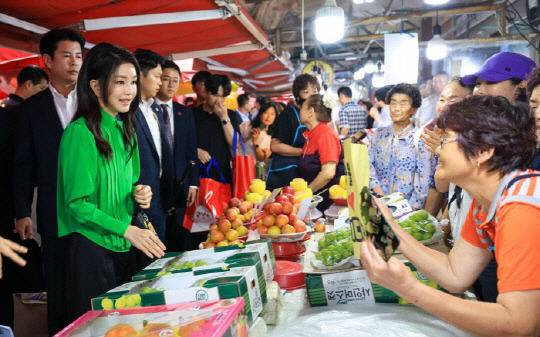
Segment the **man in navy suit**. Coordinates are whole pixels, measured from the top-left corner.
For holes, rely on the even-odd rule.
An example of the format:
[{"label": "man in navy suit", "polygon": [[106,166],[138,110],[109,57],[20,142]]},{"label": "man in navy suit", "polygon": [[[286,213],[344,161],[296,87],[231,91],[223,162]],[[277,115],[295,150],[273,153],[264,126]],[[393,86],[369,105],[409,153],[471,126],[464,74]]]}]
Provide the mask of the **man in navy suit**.
[{"label": "man in navy suit", "polygon": [[18,122],[13,171],[13,190],[17,231],[23,239],[32,237],[31,207],[34,193],[34,186],[38,186],[37,205],[37,226],[42,240],[43,262],[47,296],[48,326],[49,334],[53,335],[63,328],[69,323],[66,318],[64,293],[65,289],[65,239],[58,236],[56,200],[57,190],[57,172],[58,150],[63,131],[73,118],[77,107],[76,86],[78,74],[82,63],[82,51],[86,42],[81,35],[71,29],[54,29],[45,34],[40,41],[40,50],[44,62],[50,73],[50,84],[48,88],[22,102],[17,115]]},{"label": "man in navy suit", "polygon": [[[170,251],[183,251],[187,247],[183,244],[189,237],[189,232],[183,226],[183,222],[186,206],[190,206],[195,200],[197,196],[198,184],[198,172],[197,141],[192,110],[172,100],[178,89],[181,77],[180,68],[172,61],[167,60],[164,64],[161,79],[162,84],[155,100],[162,108],[165,125],[165,129],[169,142],[172,146],[173,157],[174,161],[175,185],[179,182],[187,168],[190,161],[194,161],[195,165],[189,172],[185,186],[184,192],[187,196],[187,205],[173,205],[175,208],[174,214],[168,219],[167,226],[166,245]],[[178,193],[178,191],[173,191],[173,193]]]},{"label": "man in navy suit", "polygon": [[171,148],[165,131],[162,111],[159,105],[155,104],[154,99],[160,88],[161,84],[162,67],[164,60],[162,56],[150,50],[137,49],[134,54],[141,68],[140,81],[141,101],[136,115],[137,123],[137,134],[141,167],[140,177],[138,184],[143,184],[151,187],[153,195],[150,208],[145,211],[156,231],[161,241],[165,241],[167,211],[172,208],[171,193],[172,182],[174,177],[172,154]]}]

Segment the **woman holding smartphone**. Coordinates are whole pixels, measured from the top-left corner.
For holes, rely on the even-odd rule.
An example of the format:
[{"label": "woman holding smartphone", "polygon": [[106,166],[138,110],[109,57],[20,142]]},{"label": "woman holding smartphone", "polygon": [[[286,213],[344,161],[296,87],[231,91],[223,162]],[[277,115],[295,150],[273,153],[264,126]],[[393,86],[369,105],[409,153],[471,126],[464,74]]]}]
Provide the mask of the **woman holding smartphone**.
[{"label": "woman holding smartphone", "polygon": [[251,133],[253,138],[252,142],[255,152],[257,161],[256,166],[257,178],[262,179],[266,179],[268,169],[272,152],[270,148],[271,138],[274,122],[277,116],[277,110],[274,103],[266,103],[262,105],[253,121]]},{"label": "woman holding smartphone", "polygon": [[142,208],[148,208],[153,194],[148,186],[135,185],[139,177],[140,165],[135,129],[135,113],[140,100],[139,87],[139,67],[133,55],[125,49],[106,43],[101,43],[91,49],[84,61],[79,75],[77,87],[78,107],[72,123],[66,129],[62,138],[59,151],[57,203],[59,236],[68,236],[66,300],[71,321],[90,309],[90,299],[129,280],[132,275],[130,251],[131,244],[152,258],[163,256],[165,247],[151,231],[130,225],[135,202]]}]

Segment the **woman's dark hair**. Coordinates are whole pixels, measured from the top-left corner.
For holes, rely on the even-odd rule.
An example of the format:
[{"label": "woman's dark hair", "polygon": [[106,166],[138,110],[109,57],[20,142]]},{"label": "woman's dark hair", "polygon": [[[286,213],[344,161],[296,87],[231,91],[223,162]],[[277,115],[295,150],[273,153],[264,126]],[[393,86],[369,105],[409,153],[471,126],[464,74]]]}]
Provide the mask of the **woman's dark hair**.
[{"label": "woman's dark hair", "polygon": [[331,112],[332,110],[326,107],[323,102],[323,95],[317,94],[313,94],[308,97],[305,104],[307,104],[308,108],[313,108],[315,112],[317,119],[321,122],[330,122],[331,120]]},{"label": "woman's dark hair", "polygon": [[214,95],[216,95],[218,92],[220,85],[223,89],[223,96],[225,97],[229,95],[231,91],[231,82],[230,78],[226,75],[216,74],[212,74],[205,82],[205,87],[207,91]]},{"label": "woman's dark hair", "polygon": [[417,88],[410,84],[406,83],[399,83],[391,88],[388,92],[386,98],[386,103],[390,102],[392,95],[397,94],[404,94],[410,97],[412,102],[411,104],[412,108],[418,108],[421,106],[422,100],[420,92]]},{"label": "woman's dark hair", "polygon": [[257,114],[252,122],[252,128],[258,128],[262,125],[261,118],[262,114],[268,110],[269,108],[273,107],[275,111],[276,117],[273,124],[269,126],[267,133],[268,135],[272,135],[273,127],[277,118],[279,114],[278,108],[277,107],[273,102],[269,102],[262,105],[259,110]]},{"label": "woman's dark hair", "polygon": [[[515,94],[514,93],[514,98],[516,102],[520,102],[527,103],[528,101],[527,91],[525,87],[519,87],[521,88],[517,88],[517,90]],[[523,80],[519,78],[512,78],[509,80],[513,83],[512,84],[517,86],[523,82]]]},{"label": "woman's dark hair", "polygon": [[58,43],[62,41],[69,41],[78,42],[81,47],[81,52],[84,52],[85,39],[82,35],[75,31],[71,29],[66,28],[56,29],[51,30],[41,37],[40,42],[40,53],[43,55],[47,54],[54,60],[54,53],[58,47]]},{"label": "woman's dark hair", "polygon": [[457,141],[460,147],[464,152],[467,159],[478,154],[483,151],[493,148],[494,153],[487,163],[490,167],[489,171],[501,170],[501,176],[516,170],[524,170],[530,167],[535,156],[536,150],[535,119],[528,106],[520,102],[512,104],[505,98],[500,96],[471,96],[461,101],[446,106],[437,121],[438,127],[444,130],[451,130],[457,133]]},{"label": "woman's dark hair", "polygon": [[165,60],[162,56],[157,53],[150,50],[138,48],[133,54],[138,62],[140,69],[144,76],[147,76],[148,72],[149,71],[156,68],[158,65],[163,68]]},{"label": "woman's dark hair", "polygon": [[531,73],[528,78],[527,83],[527,94],[529,98],[532,94],[533,90],[538,86],[540,85],[540,67],[536,67]]},{"label": "woman's dark hair", "polygon": [[122,138],[123,137],[125,149],[131,151],[128,160],[132,156],[137,144],[135,133],[135,129],[136,121],[135,116],[140,100],[140,81],[139,77],[140,71],[138,63],[132,53],[120,47],[107,43],[100,43],[91,49],[84,60],[78,77],[77,90],[78,107],[73,120],[83,117],[86,119],[88,128],[93,135],[98,149],[106,158],[110,159],[113,155],[111,146],[104,138],[101,132],[102,115],[100,111],[100,106],[98,98],[95,94],[90,85],[90,80],[97,80],[102,97],[103,102],[107,104],[110,92],[109,87],[111,77],[114,75],[120,65],[128,63],[134,65],[137,76],[137,93],[133,100],[127,113],[120,113],[119,115],[124,125]]},{"label": "woman's dark hair", "polygon": [[369,110],[373,107],[373,103],[371,101],[365,100],[362,100],[358,101],[359,106],[361,104],[365,105],[367,111],[369,112]]},{"label": "woman's dark hair", "polygon": [[466,84],[463,82],[463,78],[459,76],[455,76],[450,80],[450,84],[451,82],[455,82],[457,83],[462,87],[467,89],[472,93],[476,85],[474,84],[470,85]]},{"label": "woman's dark hair", "polygon": [[307,88],[309,84],[310,84],[314,85],[317,89],[317,91],[320,91],[321,87],[316,77],[312,75],[308,74],[302,74],[295,78],[292,88],[293,94],[295,101],[299,102],[300,100],[300,91],[301,91]]}]

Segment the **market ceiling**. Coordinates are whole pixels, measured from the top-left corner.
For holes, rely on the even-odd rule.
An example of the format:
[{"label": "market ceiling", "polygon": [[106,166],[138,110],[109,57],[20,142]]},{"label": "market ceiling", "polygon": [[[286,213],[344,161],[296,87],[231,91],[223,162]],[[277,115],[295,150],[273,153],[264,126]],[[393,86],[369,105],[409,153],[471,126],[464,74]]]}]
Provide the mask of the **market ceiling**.
[{"label": "market ceiling", "polygon": [[[269,94],[280,94],[290,89],[291,72],[301,70],[302,66],[299,56],[301,50],[300,33],[302,0],[156,0],[152,1],[102,0],[75,1],[62,0],[48,1],[21,0],[17,1],[4,1],[0,6],[0,45],[27,51],[38,52],[38,42],[41,35],[3,22],[2,14],[45,28],[68,27],[81,30],[89,43],[110,42],[120,45],[128,49],[147,48],[174,59],[199,58],[195,64],[197,69],[209,68],[213,72],[226,71],[236,80],[244,83],[246,89]],[[336,71],[346,72],[356,69],[366,56],[383,52],[382,34],[402,30],[428,33],[424,40],[430,38],[431,27],[434,23],[435,9],[439,11],[444,38],[453,39],[476,37],[471,35],[483,30],[484,35],[489,36],[498,31],[500,26],[495,19],[495,13],[501,13],[503,3],[517,4],[525,0],[493,1],[454,0],[443,6],[435,7],[425,5],[422,0],[377,0],[372,3],[354,4],[352,0],[337,0],[337,4],[345,10],[348,26],[345,37],[336,44],[324,45],[316,41],[313,35],[313,23],[316,10],[321,6],[323,0],[305,0],[305,48],[308,53],[308,60],[323,59],[332,64]],[[187,22],[141,25],[148,17],[133,17],[134,26],[125,28],[115,28],[90,31],[93,22],[83,20],[196,11],[214,11],[220,8],[233,15],[227,18]]]}]

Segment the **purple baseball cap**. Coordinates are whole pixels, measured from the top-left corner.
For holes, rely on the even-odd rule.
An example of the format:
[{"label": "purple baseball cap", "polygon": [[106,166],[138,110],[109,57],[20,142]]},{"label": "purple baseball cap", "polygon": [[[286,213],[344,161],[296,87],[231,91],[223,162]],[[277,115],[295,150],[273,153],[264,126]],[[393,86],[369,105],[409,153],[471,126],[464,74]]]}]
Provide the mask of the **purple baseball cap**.
[{"label": "purple baseball cap", "polygon": [[499,82],[513,78],[518,78],[524,80],[526,80],[528,76],[536,66],[534,61],[524,55],[510,52],[501,52],[492,56],[485,61],[480,70],[473,74],[464,76],[462,80],[467,85],[475,85],[477,77],[490,82]]}]

